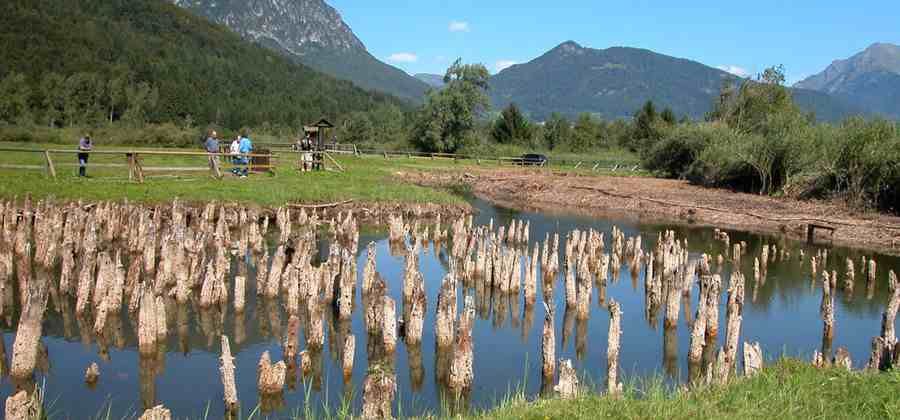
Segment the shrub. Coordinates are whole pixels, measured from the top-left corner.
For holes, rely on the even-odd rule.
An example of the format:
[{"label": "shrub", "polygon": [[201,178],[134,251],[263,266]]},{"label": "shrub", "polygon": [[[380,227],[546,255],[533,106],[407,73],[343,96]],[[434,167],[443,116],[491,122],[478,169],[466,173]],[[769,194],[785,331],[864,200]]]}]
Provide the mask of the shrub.
[{"label": "shrub", "polygon": [[845,195],[849,203],[859,208],[876,208],[897,213],[900,208],[900,132],[894,123],[879,119],[870,121],[859,118],[851,118],[845,122],[830,135],[822,139],[820,163],[822,177],[833,193]]}]

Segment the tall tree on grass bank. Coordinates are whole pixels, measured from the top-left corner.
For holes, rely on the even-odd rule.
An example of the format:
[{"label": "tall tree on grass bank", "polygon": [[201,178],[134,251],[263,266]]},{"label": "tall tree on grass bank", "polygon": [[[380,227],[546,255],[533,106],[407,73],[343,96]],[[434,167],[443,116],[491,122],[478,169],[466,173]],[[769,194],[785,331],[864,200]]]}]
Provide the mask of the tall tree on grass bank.
[{"label": "tall tree on grass bank", "polygon": [[494,123],[491,131],[491,135],[497,143],[504,144],[518,143],[523,144],[530,144],[533,133],[532,127],[527,119],[515,104],[511,103],[508,107],[503,110],[500,116]]},{"label": "tall tree on grass bank", "polygon": [[489,109],[489,100],[487,93],[489,73],[483,64],[464,64],[458,59],[447,71],[444,77],[445,88],[438,91],[432,91],[426,99],[426,103],[419,113],[413,130],[411,142],[422,151],[451,153],[457,151],[467,144],[474,141],[473,136],[477,116]]},{"label": "tall tree on grass bank", "polygon": [[544,142],[551,151],[563,145],[571,139],[572,135],[572,130],[571,123],[564,117],[561,114],[553,113],[550,118],[545,124],[544,131]]},{"label": "tall tree on grass bank", "polygon": [[754,80],[746,80],[736,92],[728,86],[723,89],[718,102],[708,118],[713,121],[722,122],[741,134],[751,135],[745,143],[735,147],[733,152],[741,164],[749,166],[757,174],[759,194],[771,194],[781,189],[791,176],[802,170],[805,156],[801,151],[805,141],[809,141],[811,116],[805,115],[794,102],[790,90],[784,86],[785,78],[783,65],[768,68]]},{"label": "tall tree on grass bank", "polygon": [[657,111],[656,105],[652,101],[648,101],[635,113],[634,118],[631,150],[646,152],[663,137],[668,128],[675,125],[677,122],[674,112],[669,108],[665,108],[661,113]]}]

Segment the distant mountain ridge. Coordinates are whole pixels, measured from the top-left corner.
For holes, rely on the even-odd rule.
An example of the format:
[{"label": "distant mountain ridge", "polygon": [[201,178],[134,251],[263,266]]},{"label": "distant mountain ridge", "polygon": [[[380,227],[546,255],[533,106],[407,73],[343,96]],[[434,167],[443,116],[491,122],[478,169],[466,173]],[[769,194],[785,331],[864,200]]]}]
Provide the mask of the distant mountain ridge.
[{"label": "distant mountain ridge", "polygon": [[421,101],[429,86],[399,69],[384,63],[373,57],[336,10],[321,0],[168,0],[175,4],[214,22],[225,25],[245,38],[282,53],[290,58],[318,70],[342,79],[349,80],[361,87],[386,93],[417,102]]},{"label": "distant mountain ridge", "polygon": [[887,43],[876,43],[847,59],[836,60],[822,72],[807,78],[795,84],[795,87],[823,92],[842,98],[870,112],[894,118],[900,118],[900,46]]},{"label": "distant mountain ridge", "polygon": [[[490,78],[490,96],[495,107],[500,108],[514,102],[534,119],[543,121],[554,111],[572,117],[580,113],[591,113],[609,119],[630,117],[648,100],[654,101],[659,108],[669,107],[679,116],[685,115],[697,119],[702,118],[711,108],[714,100],[724,83],[738,83],[740,78],[724,71],[690,60],[668,56],[644,49],[625,47],[613,47],[605,49],[586,48],[573,41],[567,41],[529,62],[510,67]],[[818,92],[798,90],[795,94],[798,104],[807,111],[813,111],[820,120],[835,120],[860,111],[851,105]]]}]

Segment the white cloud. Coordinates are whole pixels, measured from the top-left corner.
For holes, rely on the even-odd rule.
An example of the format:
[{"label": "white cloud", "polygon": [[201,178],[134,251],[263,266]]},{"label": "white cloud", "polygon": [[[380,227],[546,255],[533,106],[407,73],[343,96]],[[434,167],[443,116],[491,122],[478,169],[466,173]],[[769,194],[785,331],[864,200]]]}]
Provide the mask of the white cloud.
[{"label": "white cloud", "polygon": [[388,59],[389,61],[403,63],[413,63],[418,61],[418,57],[416,54],[407,52],[401,52],[399,53],[395,53],[389,56]]},{"label": "white cloud", "polygon": [[734,65],[721,65],[716,67],[721,70],[722,70],[737,76],[742,77],[746,77],[750,76],[750,72],[744,68]]},{"label": "white cloud", "polygon": [[469,23],[464,21],[451,21],[448,28],[450,32],[469,32],[470,28]]},{"label": "white cloud", "polygon": [[516,61],[508,60],[498,60],[494,65],[495,71],[499,73],[500,72],[505,69],[513,65],[518,64]]}]

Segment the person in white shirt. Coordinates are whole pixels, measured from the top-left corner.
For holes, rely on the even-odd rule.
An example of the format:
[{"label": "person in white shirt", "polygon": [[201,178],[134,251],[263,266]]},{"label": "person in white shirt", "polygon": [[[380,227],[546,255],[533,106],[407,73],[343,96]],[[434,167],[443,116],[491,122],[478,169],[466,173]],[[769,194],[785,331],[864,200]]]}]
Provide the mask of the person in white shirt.
[{"label": "person in white shirt", "polygon": [[[239,159],[240,149],[240,136],[236,136],[236,137],[230,145],[229,152],[231,156],[232,163],[237,163]],[[234,168],[230,171],[237,176],[237,168]]]},{"label": "person in white shirt", "polygon": [[238,137],[234,139],[232,143],[230,145],[230,153],[235,159],[240,152],[240,138],[238,135]]}]

